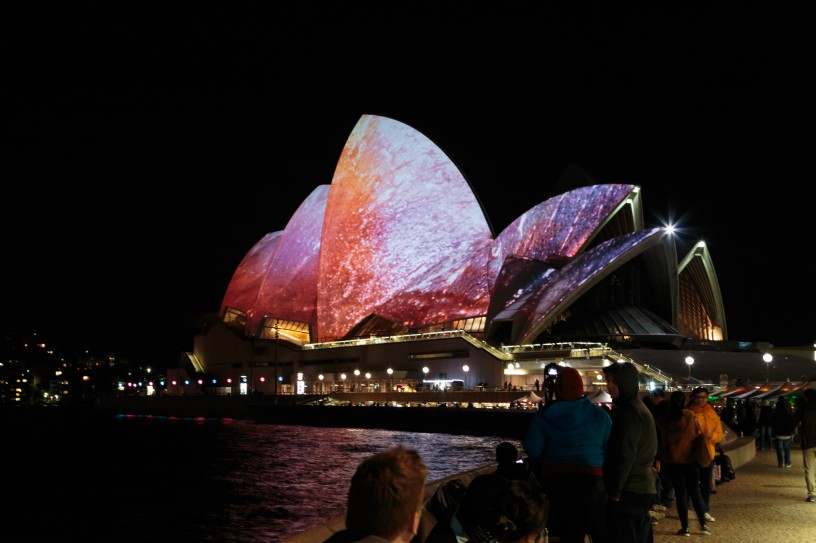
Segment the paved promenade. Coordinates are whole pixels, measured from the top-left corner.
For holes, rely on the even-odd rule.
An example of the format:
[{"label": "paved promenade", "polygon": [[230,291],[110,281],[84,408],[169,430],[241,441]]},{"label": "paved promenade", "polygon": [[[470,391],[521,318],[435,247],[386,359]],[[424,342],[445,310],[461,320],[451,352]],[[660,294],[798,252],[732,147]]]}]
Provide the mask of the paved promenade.
[{"label": "paved promenade", "polygon": [[681,527],[675,508],[665,511],[666,516],[654,526],[655,543],[677,542],[690,539],[703,539],[724,543],[758,543],[794,541],[798,542],[816,541],[816,503],[807,503],[801,449],[793,448],[792,453],[792,468],[777,468],[775,451],[758,451],[755,458],[736,469],[736,478],[732,481],[717,486],[717,493],[711,496],[711,514],[716,520],[708,523],[711,535],[706,536],[699,533],[699,524],[694,513],[690,511],[690,538],[679,537],[675,534]]},{"label": "paved promenade", "polygon": [[[655,543],[678,543],[691,540],[703,540],[720,543],[766,543],[807,542],[816,541],[816,503],[807,503],[801,450],[795,447],[792,451],[792,468],[777,468],[775,451],[762,451],[736,467],[736,477],[733,481],[718,485],[716,494],[711,497],[711,514],[716,520],[708,523],[712,535],[701,535],[693,509],[689,515],[690,538],[675,535],[681,526],[675,509],[665,510],[666,516],[653,526]],[[343,518],[339,517],[285,540],[288,543],[320,543],[343,526]],[[454,476],[467,482],[478,473],[495,469],[493,465]],[[732,460],[742,453],[729,451]],[[424,526],[423,531],[426,536],[430,526]],[[753,444],[749,452],[744,453],[753,455]]]}]

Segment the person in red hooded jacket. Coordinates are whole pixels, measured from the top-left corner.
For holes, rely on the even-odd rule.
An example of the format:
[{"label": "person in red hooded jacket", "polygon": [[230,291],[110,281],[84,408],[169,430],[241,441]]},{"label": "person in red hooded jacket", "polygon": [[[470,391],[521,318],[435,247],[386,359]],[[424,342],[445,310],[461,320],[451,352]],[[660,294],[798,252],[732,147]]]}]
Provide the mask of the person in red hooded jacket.
[{"label": "person in red hooded jacket", "polygon": [[549,531],[563,543],[582,543],[589,534],[594,542],[602,541],[605,524],[605,512],[607,499],[602,477],[604,454],[611,429],[612,422],[606,410],[592,403],[584,393],[583,379],[576,369],[562,366],[558,371],[554,384],[555,401],[548,404],[533,416],[523,443],[524,450],[533,463],[533,471],[550,503]]}]

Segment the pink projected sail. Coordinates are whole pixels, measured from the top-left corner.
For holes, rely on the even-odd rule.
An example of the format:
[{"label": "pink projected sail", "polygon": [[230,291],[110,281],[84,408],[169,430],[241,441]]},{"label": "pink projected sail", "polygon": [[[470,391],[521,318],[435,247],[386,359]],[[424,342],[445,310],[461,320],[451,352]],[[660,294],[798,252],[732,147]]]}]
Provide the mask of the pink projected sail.
[{"label": "pink projected sail", "polygon": [[254,335],[265,316],[294,321],[311,323],[315,321],[318,263],[322,222],[329,190],[328,185],[321,185],[314,190],[291,218],[284,231],[267,235],[251,249],[232,278],[222,304],[221,313],[227,306],[247,313],[247,331]]},{"label": "pink projected sail", "polygon": [[335,171],[325,217],[318,289],[318,327],[322,339],[341,338],[361,320],[373,313],[411,327],[450,320],[459,317],[485,314],[488,303],[486,259],[492,235],[482,210],[469,185],[450,159],[426,137],[404,124],[382,117],[364,116],[352,132]]}]

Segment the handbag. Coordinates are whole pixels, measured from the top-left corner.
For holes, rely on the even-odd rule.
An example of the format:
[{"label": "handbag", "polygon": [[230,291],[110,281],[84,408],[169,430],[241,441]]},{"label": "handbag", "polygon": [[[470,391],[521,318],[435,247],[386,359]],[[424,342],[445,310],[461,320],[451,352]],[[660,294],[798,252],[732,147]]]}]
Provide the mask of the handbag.
[{"label": "handbag", "polygon": [[695,418],[695,422],[697,429],[697,436],[696,436],[693,449],[695,458],[701,468],[706,468],[710,466],[714,459],[711,449],[708,445],[705,437],[698,423]]},{"label": "handbag", "polygon": [[716,463],[714,465],[713,475],[715,483],[719,484],[719,483],[723,482],[722,475],[722,467],[720,464]]}]

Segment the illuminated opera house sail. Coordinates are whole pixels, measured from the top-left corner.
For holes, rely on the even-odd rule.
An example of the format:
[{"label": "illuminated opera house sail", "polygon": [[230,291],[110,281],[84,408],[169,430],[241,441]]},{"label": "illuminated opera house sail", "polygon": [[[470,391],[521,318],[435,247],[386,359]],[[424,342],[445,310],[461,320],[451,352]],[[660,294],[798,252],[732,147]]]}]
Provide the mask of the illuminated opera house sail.
[{"label": "illuminated opera house sail", "polygon": [[[702,243],[679,263],[674,242],[665,228],[644,228],[640,188],[630,184],[593,184],[577,187],[531,207],[500,233],[494,234],[475,194],[452,160],[431,140],[409,126],[387,117],[364,115],[354,127],[339,158],[331,184],[317,186],[295,212],[283,230],[267,234],[254,245],[237,268],[227,288],[217,322],[197,337],[191,358],[201,371],[235,378],[273,360],[286,386],[312,372],[325,376],[358,368],[380,373],[387,368],[408,375],[418,364],[416,356],[441,350],[448,353],[447,375],[465,359],[494,379],[489,360],[475,361],[474,344],[486,354],[505,345],[528,345],[577,340],[608,342],[631,340],[672,342],[675,338],[726,339],[725,315],[711,258]],[[431,334],[472,347],[461,347],[389,341],[385,338],[427,337]],[[402,344],[402,350],[383,351],[383,360],[373,345]],[[366,342],[369,351],[345,349]]]}]

